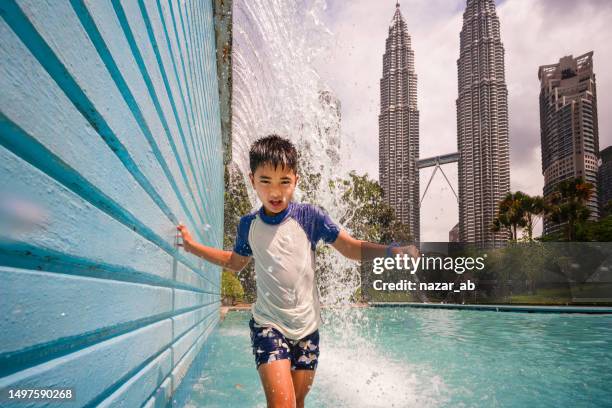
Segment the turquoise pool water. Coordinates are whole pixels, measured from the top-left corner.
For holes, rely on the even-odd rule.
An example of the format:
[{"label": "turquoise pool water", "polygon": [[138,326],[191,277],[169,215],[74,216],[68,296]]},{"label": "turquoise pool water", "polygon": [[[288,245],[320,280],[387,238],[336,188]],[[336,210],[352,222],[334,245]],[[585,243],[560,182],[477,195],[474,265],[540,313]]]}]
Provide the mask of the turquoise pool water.
[{"label": "turquoise pool water", "polygon": [[[313,387],[306,400],[306,407],[421,407],[426,406],[485,407],[599,407],[612,405],[612,315],[535,314],[462,310],[437,310],[410,308],[367,308],[349,310],[342,320],[324,314],[325,324],[320,330],[320,360]],[[211,337],[205,353],[203,368],[186,386],[189,390],[185,407],[265,407],[265,399],[250,349],[248,323],[250,312],[230,312]],[[343,326],[341,322],[348,319],[354,323]]]}]

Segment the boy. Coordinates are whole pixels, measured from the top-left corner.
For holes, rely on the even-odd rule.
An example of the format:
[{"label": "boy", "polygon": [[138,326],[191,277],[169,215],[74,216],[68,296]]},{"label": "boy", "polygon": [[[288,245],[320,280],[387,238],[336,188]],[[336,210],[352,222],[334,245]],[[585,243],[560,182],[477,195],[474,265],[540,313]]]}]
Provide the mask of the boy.
[{"label": "boy", "polygon": [[194,241],[184,225],[177,226],[182,235],[184,249],[230,271],[240,272],[254,256],[257,282],[257,299],[251,310],[250,329],[251,343],[257,367],[269,407],[303,407],[305,398],[312,384],[318,362],[319,344],[320,307],[314,272],[316,243],[320,240],[330,244],[344,256],[354,260],[369,259],[403,253],[420,256],[414,245],[401,248],[376,244],[354,239],[345,231],[340,229],[323,210],[313,205],[292,202],[292,198],[298,180],[297,167],[298,155],[292,143],[275,134],[255,141],[250,150],[250,181],[263,205],[260,209],[241,218],[233,251],[226,251],[204,246]]}]

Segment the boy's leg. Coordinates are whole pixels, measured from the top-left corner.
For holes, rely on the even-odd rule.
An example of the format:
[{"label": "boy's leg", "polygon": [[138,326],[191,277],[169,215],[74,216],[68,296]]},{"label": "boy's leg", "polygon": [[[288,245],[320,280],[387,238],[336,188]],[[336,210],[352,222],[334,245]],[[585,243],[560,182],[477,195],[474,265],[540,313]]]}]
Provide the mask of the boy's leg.
[{"label": "boy's leg", "polygon": [[270,327],[258,325],[252,317],[249,323],[250,329],[251,343],[255,360],[262,384],[266,397],[268,407],[296,408],[295,394],[290,370],[291,366],[291,357],[289,353],[290,349],[287,341],[281,333]]},{"label": "boy's leg", "polygon": [[296,408],[296,400],[290,367],[291,361],[288,359],[282,359],[259,365],[258,371],[265,392],[268,408]]},{"label": "boy's leg", "polygon": [[297,341],[290,341],[291,355],[292,363],[291,372],[296,398],[296,402],[297,408],[303,407],[305,398],[311,387],[314,380],[315,373],[318,363],[318,358],[320,354],[319,347],[319,331],[318,330]]},{"label": "boy's leg", "polygon": [[314,378],[316,370],[292,370],[291,373],[295,395],[296,403],[296,408],[303,408],[304,406],[305,397],[311,388]]}]

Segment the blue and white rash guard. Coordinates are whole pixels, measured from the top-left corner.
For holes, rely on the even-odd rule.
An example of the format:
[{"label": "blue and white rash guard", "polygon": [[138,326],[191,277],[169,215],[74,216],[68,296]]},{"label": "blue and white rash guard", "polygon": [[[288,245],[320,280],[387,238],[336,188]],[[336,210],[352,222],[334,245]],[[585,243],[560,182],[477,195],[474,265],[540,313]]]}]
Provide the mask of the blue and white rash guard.
[{"label": "blue and white rash guard", "polygon": [[321,322],[319,296],[314,273],[316,243],[320,240],[333,244],[341,230],[320,207],[308,204],[290,202],[287,208],[274,216],[265,215],[263,207],[241,218],[238,228],[234,251],[241,256],[254,256],[257,287],[257,299],[251,310],[256,324],[273,326],[289,339],[300,339],[317,330]]}]

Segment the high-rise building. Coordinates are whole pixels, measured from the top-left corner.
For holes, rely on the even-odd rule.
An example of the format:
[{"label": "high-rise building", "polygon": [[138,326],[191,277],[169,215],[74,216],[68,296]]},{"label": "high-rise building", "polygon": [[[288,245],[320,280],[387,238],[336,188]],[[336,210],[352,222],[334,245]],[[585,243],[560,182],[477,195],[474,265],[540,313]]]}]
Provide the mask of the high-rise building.
[{"label": "high-rise building", "polygon": [[414,53],[411,47],[411,38],[408,32],[407,25],[400,12],[399,2],[389,28],[385,52],[383,56],[383,75],[380,81],[380,90],[381,98],[379,120],[379,180],[384,192],[385,201],[395,210],[397,218],[409,227],[410,234],[415,241],[420,241],[419,183],[416,163],[419,157],[419,112],[417,108],[417,76],[414,69]]},{"label": "high-rise building", "polygon": [[[597,174],[599,149],[595,75],[593,71],[593,53],[592,51],[575,58],[567,56],[560,59],[558,63],[539,67],[538,74],[541,83],[540,98],[540,113],[542,168],[544,179],[543,197],[551,196],[560,181],[580,177],[595,186],[595,191],[587,205],[591,212],[590,219],[597,219],[599,211],[597,193]],[[548,234],[558,231],[561,226],[545,219],[543,234]]]},{"label": "high-rise building", "polygon": [[458,223],[449,231],[449,235],[448,242],[460,242],[459,229],[459,225]]},{"label": "high-rise building", "polygon": [[493,0],[468,0],[463,17],[463,24],[460,36],[460,55],[457,62],[458,70],[458,97],[456,101],[457,119],[459,198],[459,225],[461,241],[496,246],[502,246],[508,239],[508,231],[493,232],[491,229],[493,221],[497,214],[498,205],[510,188],[510,170],[507,89],[505,81],[504,60],[504,49],[500,36],[500,24]]},{"label": "high-rise building", "polygon": [[606,208],[612,200],[612,146],[609,146],[600,152],[600,159],[598,173],[598,188],[599,202],[600,216],[612,214],[612,211]]}]

